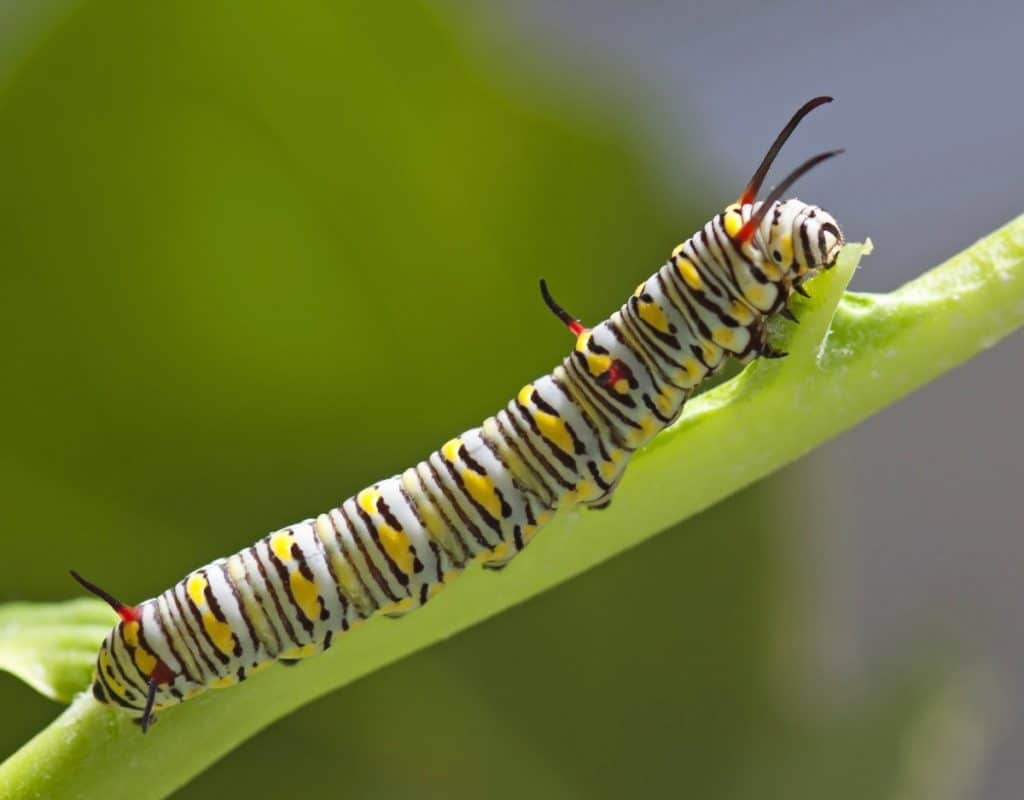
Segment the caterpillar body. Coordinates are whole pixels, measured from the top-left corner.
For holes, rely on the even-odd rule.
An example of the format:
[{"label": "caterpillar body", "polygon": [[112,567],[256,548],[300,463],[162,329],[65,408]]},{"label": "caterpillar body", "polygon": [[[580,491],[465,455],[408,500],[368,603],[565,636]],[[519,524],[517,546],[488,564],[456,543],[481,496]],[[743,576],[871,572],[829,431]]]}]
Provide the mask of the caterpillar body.
[{"label": "caterpillar body", "polygon": [[475,561],[499,569],[520,552],[558,509],[607,507],[632,454],[677,418],[693,389],[731,357],[744,362],[759,356],[781,357],[768,341],[766,320],[778,312],[789,316],[787,301],[806,279],[834,264],[844,240],[835,219],[821,208],[781,196],[804,172],[840,151],[826,152],[803,163],[761,203],[755,197],[779,149],[805,115],[832,98],[818,97],[801,106],[776,139],[741,196],[688,240],[608,319],[588,329],[556,303],[541,280],[544,301],[576,337],[574,350],[550,373],[528,384],[498,413],[450,441],[413,468],[370,486],[326,513],[275,532],[234,555],[196,570],[161,595],[130,607],[72,572],[81,584],[110,603],[121,618],[100,647],[92,690],[97,701],[122,707],[147,729],[157,712],[211,688],[231,686],[276,661],[290,663],[330,648],[336,636],[376,613],[397,617],[426,603],[459,572]]}]

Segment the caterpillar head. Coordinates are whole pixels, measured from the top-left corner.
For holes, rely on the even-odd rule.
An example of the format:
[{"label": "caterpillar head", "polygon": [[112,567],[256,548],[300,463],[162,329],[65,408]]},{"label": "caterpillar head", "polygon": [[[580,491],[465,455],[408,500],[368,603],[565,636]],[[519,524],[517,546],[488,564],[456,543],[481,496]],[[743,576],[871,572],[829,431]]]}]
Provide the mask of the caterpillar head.
[{"label": "caterpillar head", "polygon": [[843,242],[843,236],[834,218],[823,210],[795,199],[783,200],[783,196],[800,177],[819,164],[843,152],[839,150],[824,152],[809,159],[795,169],[778,184],[761,203],[756,202],[760,189],[777,154],[802,119],[815,108],[832,101],[832,97],[822,96],[811,99],[798,109],[775,139],[735,204],[744,211],[744,221],[734,235],[734,241],[742,245],[750,245],[759,251],[765,261],[775,265],[781,274],[773,282],[782,284],[788,290],[820,271],[834,266]]},{"label": "caterpillar head", "polygon": [[818,207],[806,204],[794,198],[786,201],[775,203],[762,220],[754,241],[762,251],[765,259],[778,267],[790,282],[797,285],[822,270],[834,266],[844,242],[843,235],[836,221],[829,213]]}]

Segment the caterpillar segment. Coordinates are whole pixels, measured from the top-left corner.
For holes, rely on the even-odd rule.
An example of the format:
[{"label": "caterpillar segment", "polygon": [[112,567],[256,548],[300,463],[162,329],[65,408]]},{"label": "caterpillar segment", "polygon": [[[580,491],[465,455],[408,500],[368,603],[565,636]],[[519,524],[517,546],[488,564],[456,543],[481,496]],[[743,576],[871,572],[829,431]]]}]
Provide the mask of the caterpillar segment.
[{"label": "caterpillar segment", "polygon": [[92,692],[99,701],[126,709],[146,730],[158,712],[210,688],[227,688],[275,662],[290,664],[330,648],[336,637],[377,613],[397,618],[425,604],[457,575],[476,561],[493,570],[504,567],[560,508],[607,508],[632,455],[677,418],[694,389],[729,360],[784,356],[767,341],[767,319],[786,312],[786,303],[808,278],[834,264],[844,240],[835,219],[821,208],[781,197],[798,177],[839,151],[824,153],[803,163],[760,202],[756,197],[774,157],[802,117],[831,98],[815,98],[800,108],[774,142],[737,202],[724,209],[685,242],[607,320],[588,328],[556,302],[542,279],[540,287],[545,304],[576,339],[571,351],[553,371],[527,384],[495,415],[444,444],[417,465],[365,489],[323,514],[274,532],[244,550],[196,570],[161,595],[129,607],[72,572],[85,588],[107,601],[121,618],[100,647]]}]

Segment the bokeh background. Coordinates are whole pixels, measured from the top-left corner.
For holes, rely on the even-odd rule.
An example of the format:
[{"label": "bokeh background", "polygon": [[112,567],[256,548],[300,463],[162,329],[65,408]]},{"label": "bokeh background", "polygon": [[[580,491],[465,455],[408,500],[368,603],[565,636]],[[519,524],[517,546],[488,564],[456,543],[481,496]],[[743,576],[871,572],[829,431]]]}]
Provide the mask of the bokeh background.
[{"label": "bokeh background", "polygon": [[[1024,210],[1019,3],[814,4],[525,2],[484,7],[435,0],[420,3],[138,4],[93,0],[0,4],[0,264],[4,364],[0,600],[53,600],[77,594],[64,571],[72,565],[129,599],[150,596],[198,565],[398,470],[498,407],[514,387],[553,366],[567,344],[536,296],[536,278],[546,276],[566,304],[589,321],[603,317],[693,229],[737,193],[786,116],[810,95],[832,93],[839,101],[814,115],[782,154],[780,171],[814,152],[844,145],[849,153],[803,180],[798,194],[835,212],[850,238],[875,240],[853,288],[880,291],[896,287]],[[317,702],[262,733],[179,793],[181,797],[251,796],[444,797],[1018,797],[1024,788],[1024,627],[1020,622],[1024,515],[1019,500],[1024,342],[1019,335],[764,482],[660,538],[526,605]],[[55,716],[57,707],[0,674],[0,758]]]}]

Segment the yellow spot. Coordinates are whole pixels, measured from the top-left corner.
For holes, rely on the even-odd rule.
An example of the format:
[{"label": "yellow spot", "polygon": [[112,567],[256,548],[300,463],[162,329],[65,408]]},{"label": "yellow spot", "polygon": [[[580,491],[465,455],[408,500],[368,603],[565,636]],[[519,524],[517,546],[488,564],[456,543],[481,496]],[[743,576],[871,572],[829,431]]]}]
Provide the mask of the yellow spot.
[{"label": "yellow spot", "polygon": [[230,625],[217,619],[211,611],[205,611],[202,615],[203,625],[210,639],[221,652],[227,655],[233,654],[235,646],[235,638],[231,629]]},{"label": "yellow spot", "polygon": [[715,364],[721,359],[721,350],[710,343],[704,341],[702,344],[702,349],[704,360],[707,364]]},{"label": "yellow spot", "polygon": [[394,529],[386,524],[382,524],[378,531],[382,546],[390,559],[397,565],[400,570],[406,574],[411,574],[414,566],[414,558],[410,548],[410,539],[402,532]]},{"label": "yellow spot", "polygon": [[536,522],[538,527],[547,524],[553,517],[553,512],[547,510],[539,512],[536,516]]},{"label": "yellow spot", "polygon": [[205,606],[206,602],[205,595],[205,590],[207,586],[207,581],[200,574],[193,574],[188,580],[186,587],[187,592],[193,604],[200,607]]},{"label": "yellow spot", "polygon": [[135,664],[144,675],[151,675],[157,667],[157,659],[138,642],[138,632],[139,624],[136,622],[127,622],[121,630],[124,632],[125,642],[132,650],[132,658],[135,662]]},{"label": "yellow spot", "polygon": [[565,421],[560,417],[540,411],[534,411],[534,418],[543,436],[552,441],[563,451],[568,454],[574,454],[574,444]]},{"label": "yellow spot", "polygon": [[669,333],[669,324],[662,308],[655,303],[649,303],[641,302],[639,305],[639,315],[644,321],[656,330],[665,333]]},{"label": "yellow spot", "polygon": [[727,234],[731,237],[735,237],[744,224],[741,215],[733,209],[730,209],[724,219],[724,226]]},{"label": "yellow spot", "polygon": [[369,603],[356,574],[348,561],[337,554],[331,553],[331,565],[338,580],[347,596],[359,607],[364,610]]},{"label": "yellow spot", "polygon": [[775,295],[772,284],[767,284],[753,283],[743,288],[744,296],[756,307],[762,309],[766,309],[772,305]]},{"label": "yellow spot", "polygon": [[146,675],[151,675],[157,667],[157,659],[152,655],[140,647],[134,650],[133,654],[134,660],[140,671]]},{"label": "yellow spot", "polygon": [[463,470],[460,475],[464,484],[472,497],[478,504],[484,507],[493,518],[501,519],[501,503],[496,493],[494,484],[488,476],[479,474],[470,470]]},{"label": "yellow spot", "polygon": [[237,677],[233,675],[218,678],[210,682],[209,687],[216,689],[222,689],[231,687],[237,684]]},{"label": "yellow spot", "polygon": [[[576,340],[575,349],[579,352],[585,352],[588,343],[592,335],[592,331],[586,330],[580,333]],[[532,388],[532,383],[527,385]]]},{"label": "yellow spot", "polygon": [[692,262],[684,258],[680,258],[677,262],[676,266],[679,273],[688,287],[694,290],[698,290],[702,288],[703,283],[700,274]]},{"label": "yellow spot", "polygon": [[292,535],[284,530],[276,533],[271,537],[270,544],[271,549],[277,558],[283,562],[292,561],[292,555],[291,551],[292,543]]},{"label": "yellow spot", "polygon": [[735,332],[732,328],[724,327],[718,327],[712,333],[712,339],[721,346],[727,349],[734,347],[736,339]]},{"label": "yellow spot", "polygon": [[286,649],[282,651],[278,654],[278,658],[291,659],[303,659],[317,654],[322,651],[320,645],[316,643],[307,644]]},{"label": "yellow spot", "polygon": [[380,497],[380,493],[376,490],[372,488],[368,488],[359,492],[357,496],[357,503],[364,512],[370,515],[376,514],[377,509],[376,503]]},{"label": "yellow spot", "polygon": [[[122,699],[126,699],[126,687],[122,684],[120,680],[111,677],[110,664],[110,658],[108,650],[104,648],[100,653],[100,669],[103,674],[106,684],[112,690]],[[116,670],[112,673],[116,675],[120,674],[120,670]]]},{"label": "yellow spot", "polygon": [[770,260],[763,260],[759,263],[761,268],[770,281],[777,282],[781,280],[784,273],[783,269]]},{"label": "yellow spot", "polygon": [[417,495],[412,495],[416,500],[416,507],[419,512],[419,516],[423,519],[430,534],[436,538],[442,536],[447,533],[447,527],[442,518],[436,509],[433,503],[425,502]]},{"label": "yellow spot", "polygon": [[739,211],[741,207],[738,202],[734,202],[727,205],[724,210],[727,212]]},{"label": "yellow spot", "polygon": [[681,243],[674,248],[671,254],[672,258],[677,258],[681,257],[685,244],[685,243]]},{"label": "yellow spot", "polygon": [[132,621],[124,624],[122,629],[125,641],[130,647],[139,647],[138,634],[140,624],[136,621]]},{"label": "yellow spot", "polygon": [[736,300],[731,306],[730,311],[730,315],[744,326],[750,324],[753,320],[753,315],[747,306],[742,301]]},{"label": "yellow spot", "polygon": [[411,597],[407,597],[403,599],[381,608],[380,611],[385,614],[395,616],[404,614],[413,609],[416,601]]},{"label": "yellow spot", "polygon": [[791,260],[793,255],[792,238],[791,234],[785,234],[780,238],[778,248],[783,256],[782,263],[787,263]]},{"label": "yellow spot", "polygon": [[655,404],[662,415],[667,416],[672,410],[672,402],[670,398],[665,396],[662,392],[655,396]]},{"label": "yellow spot", "polygon": [[315,583],[303,575],[299,570],[295,569],[289,573],[289,583],[290,591],[305,617],[312,622],[319,619],[321,610],[318,590]]},{"label": "yellow spot", "polygon": [[632,296],[638,297],[644,293],[646,282],[642,282],[644,283],[639,284],[635,290]]},{"label": "yellow spot", "polygon": [[532,383],[529,383],[522,387],[517,396],[517,400],[519,404],[525,407],[529,407],[531,403],[532,394],[534,387]]},{"label": "yellow spot", "polygon": [[599,471],[601,476],[604,481],[609,482],[613,481],[618,473],[618,466],[612,462],[602,462],[599,467]]},{"label": "yellow spot", "polygon": [[458,452],[462,445],[462,440],[458,438],[453,438],[444,444],[441,449],[443,457],[450,462],[455,463],[459,460]]},{"label": "yellow spot", "polygon": [[502,561],[510,555],[510,548],[508,542],[501,542],[490,553],[494,560]]},{"label": "yellow spot", "polygon": [[640,428],[633,430],[629,436],[629,440],[631,444],[636,444],[644,442],[651,438],[656,433],[653,416],[645,416],[640,421]]},{"label": "yellow spot", "polygon": [[629,388],[629,380],[625,378],[621,378],[613,384],[613,390],[619,394],[624,394],[628,392]]},{"label": "yellow spot", "polygon": [[193,574],[188,580],[186,587],[187,592],[194,605],[200,610],[204,627],[210,639],[219,650],[225,654],[231,654],[235,646],[235,638],[229,624],[218,619],[214,615],[207,607],[205,593],[208,583],[200,574]]},{"label": "yellow spot", "polygon": [[597,495],[596,485],[591,480],[583,480],[578,483],[575,490],[577,497],[581,500],[589,499]]},{"label": "yellow spot", "polygon": [[592,375],[598,376],[606,372],[610,369],[612,362],[611,356],[594,354],[587,352],[587,358],[588,368]]}]

